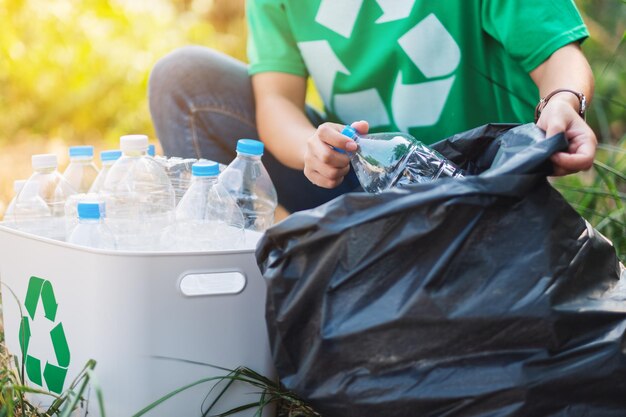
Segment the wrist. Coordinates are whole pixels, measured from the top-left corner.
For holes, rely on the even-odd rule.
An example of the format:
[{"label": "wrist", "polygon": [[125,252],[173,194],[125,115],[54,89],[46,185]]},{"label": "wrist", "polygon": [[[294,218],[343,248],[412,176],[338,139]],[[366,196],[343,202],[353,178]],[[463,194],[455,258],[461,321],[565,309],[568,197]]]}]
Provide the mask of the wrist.
[{"label": "wrist", "polygon": [[578,98],[574,95],[570,93],[566,92],[559,92],[554,95],[546,105],[545,107],[549,106],[552,103],[560,102],[564,102],[568,104],[578,113],[580,109],[580,102]]},{"label": "wrist", "polygon": [[535,122],[537,122],[542,112],[547,107],[552,107],[557,104],[565,103],[569,106],[584,120],[586,111],[587,103],[585,95],[583,93],[568,89],[557,89],[547,95],[540,100],[535,109]]}]

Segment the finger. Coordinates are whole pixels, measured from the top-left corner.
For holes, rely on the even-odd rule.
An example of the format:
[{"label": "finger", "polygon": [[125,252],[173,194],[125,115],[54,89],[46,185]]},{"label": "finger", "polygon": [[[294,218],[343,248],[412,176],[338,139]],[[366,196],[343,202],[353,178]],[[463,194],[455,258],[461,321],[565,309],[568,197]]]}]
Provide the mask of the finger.
[{"label": "finger", "polygon": [[348,166],[337,168],[326,166],[320,168],[315,171],[321,176],[329,180],[334,180],[343,179],[347,175],[350,170],[349,164]]},{"label": "finger", "polygon": [[340,153],[328,146],[329,145],[321,140],[317,140],[312,144],[313,150],[313,154],[315,158],[321,165],[325,165],[336,168],[341,168],[349,165],[350,159],[348,155],[344,153]]},{"label": "finger", "polygon": [[554,154],[551,158],[552,161],[555,166],[555,172],[558,171],[567,173],[571,173],[584,170],[587,170],[591,168],[593,164],[594,156],[587,153],[582,153],[579,147],[578,152],[574,153],[559,152]]},{"label": "finger", "polygon": [[317,171],[311,171],[307,177],[313,184],[323,188],[331,189],[336,187],[340,185],[343,181],[344,177],[341,177],[333,179],[326,178]]},{"label": "finger", "polygon": [[350,138],[340,133],[343,126],[335,124],[325,123],[318,127],[318,136],[322,142],[332,147],[344,150],[350,152],[357,150],[357,144]]}]

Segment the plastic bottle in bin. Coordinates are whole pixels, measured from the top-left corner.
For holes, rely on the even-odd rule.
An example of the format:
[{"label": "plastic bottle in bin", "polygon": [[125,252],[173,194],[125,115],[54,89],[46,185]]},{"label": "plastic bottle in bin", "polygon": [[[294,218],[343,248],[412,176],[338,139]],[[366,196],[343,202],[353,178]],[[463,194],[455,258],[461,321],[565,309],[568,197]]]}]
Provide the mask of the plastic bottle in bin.
[{"label": "plastic bottle in bin", "polygon": [[28,180],[22,179],[20,180],[15,180],[13,184],[14,196],[8,205],[5,211],[3,220],[4,224],[8,226],[13,227],[15,222],[15,203],[19,194]]},{"label": "plastic bottle in bin", "polygon": [[100,156],[102,167],[98,175],[94,181],[90,189],[89,188],[89,193],[97,193],[101,192],[103,186],[109,171],[113,164],[122,156],[122,152],[119,150],[109,150],[100,152]]},{"label": "plastic bottle in bin", "polygon": [[71,146],[69,149],[70,162],[63,174],[65,178],[78,193],[86,193],[90,188],[92,184],[98,175],[98,170],[93,161],[93,146]]},{"label": "plastic bottle in bin", "polygon": [[269,175],[261,161],[264,150],[263,142],[249,139],[240,139],[237,144],[237,156],[220,175],[219,181],[229,193],[233,196],[243,213],[246,229],[257,231],[263,231],[271,226],[274,221],[274,212],[277,206],[277,194]]},{"label": "plastic bottle in bin", "polygon": [[450,161],[435,151],[408,134],[398,132],[394,133],[383,133],[359,134],[352,126],[345,126],[342,133],[357,142],[358,146],[357,150],[350,155],[352,166],[363,189],[371,193],[378,193],[399,185],[432,181],[440,177],[463,177],[463,172]]},{"label": "plastic bottle in bin", "polygon": [[102,191],[107,208],[106,221],[116,237],[118,248],[126,250],[157,250],[163,232],[167,226],[173,223],[175,206],[174,191],[169,179],[162,166],[151,157],[147,156],[148,138],[144,135],[129,135],[120,137],[120,146],[123,155],[112,165],[106,178]]},{"label": "plastic bottle in bin", "polygon": [[244,220],[242,212],[233,198],[218,182],[219,166],[216,162],[202,160],[192,164],[192,177],[191,184],[179,203],[176,210],[176,224],[170,231],[166,237],[171,249],[186,250],[207,250],[234,249],[241,246],[244,242]]},{"label": "plastic bottle in bin", "polygon": [[[171,158],[165,160],[164,164],[168,177],[169,177],[175,192],[176,200],[176,204],[178,204],[189,187],[192,179],[191,166],[198,160],[190,158],[171,157]],[[163,162],[159,159],[159,161],[163,166]]]},{"label": "plastic bottle in bin", "polygon": [[32,155],[32,164],[34,172],[24,185],[16,200],[14,212],[16,228],[38,235],[60,240],[64,240],[65,234],[64,209],[65,201],[72,195],[76,193],[73,188],[57,170],[58,163],[56,155],[51,154]]},{"label": "plastic bottle in bin", "polygon": [[115,237],[111,231],[103,221],[104,205],[102,202],[90,201],[80,201],[77,206],[78,223],[69,236],[67,240],[70,243],[90,247],[104,249],[116,249]]}]

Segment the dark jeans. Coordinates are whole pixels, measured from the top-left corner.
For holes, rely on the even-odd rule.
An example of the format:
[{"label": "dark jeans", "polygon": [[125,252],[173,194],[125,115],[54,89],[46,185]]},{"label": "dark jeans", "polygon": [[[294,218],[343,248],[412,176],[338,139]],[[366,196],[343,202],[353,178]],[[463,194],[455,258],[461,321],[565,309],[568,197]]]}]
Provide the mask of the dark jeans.
[{"label": "dark jeans", "polygon": [[[259,139],[256,128],[254,102],[250,79],[244,64],[226,55],[207,48],[191,46],[178,49],[160,60],[151,73],[149,85],[149,105],[156,132],[166,155],[208,159],[227,164],[236,156],[235,150],[237,140],[241,138]],[[268,171],[277,190],[279,203],[291,212],[315,207],[357,187],[358,181],[352,170],[340,186],[331,190],[318,187],[310,182],[301,171],[288,168],[266,151],[262,161]],[[309,108],[306,113],[315,127],[324,121],[316,112]]]}]

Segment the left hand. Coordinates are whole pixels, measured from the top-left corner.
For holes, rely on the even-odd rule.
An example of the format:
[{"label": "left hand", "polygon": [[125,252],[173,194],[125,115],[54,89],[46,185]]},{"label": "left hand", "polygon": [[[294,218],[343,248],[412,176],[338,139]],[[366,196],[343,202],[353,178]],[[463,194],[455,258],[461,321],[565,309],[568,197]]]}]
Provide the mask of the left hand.
[{"label": "left hand", "polygon": [[554,176],[563,176],[583,170],[590,169],[593,165],[597,144],[596,136],[590,127],[576,111],[577,99],[574,104],[566,94],[557,94],[550,99],[544,108],[537,123],[538,127],[546,131],[546,137],[550,137],[563,131],[569,143],[568,152],[558,152],[551,157],[554,167]]}]

